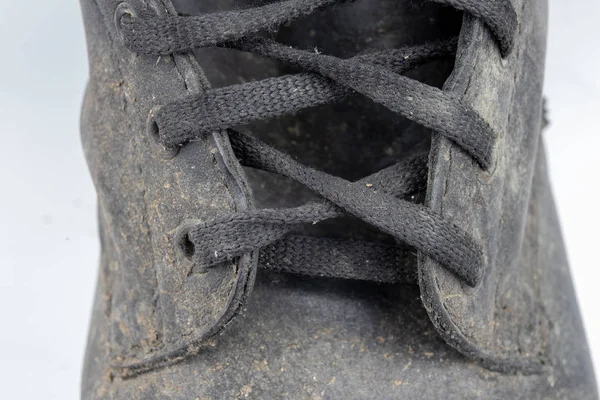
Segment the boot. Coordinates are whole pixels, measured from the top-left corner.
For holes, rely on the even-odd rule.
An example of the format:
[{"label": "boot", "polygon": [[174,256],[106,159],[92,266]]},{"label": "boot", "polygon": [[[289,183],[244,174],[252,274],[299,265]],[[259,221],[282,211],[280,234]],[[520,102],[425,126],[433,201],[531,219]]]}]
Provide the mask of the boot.
[{"label": "boot", "polygon": [[82,398],[93,399],[597,399],[596,386],[549,185],[541,133],[543,127],[542,96],[546,30],[546,0],[126,0],[81,0],[89,50],[90,76],[82,112],[83,146],[98,194],[101,262],[83,375]]}]

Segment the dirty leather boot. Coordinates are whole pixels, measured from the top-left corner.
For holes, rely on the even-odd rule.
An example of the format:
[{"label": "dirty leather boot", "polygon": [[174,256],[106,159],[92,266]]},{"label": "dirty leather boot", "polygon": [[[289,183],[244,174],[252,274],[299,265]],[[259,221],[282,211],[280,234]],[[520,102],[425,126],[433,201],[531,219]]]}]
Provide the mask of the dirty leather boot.
[{"label": "dirty leather boot", "polygon": [[98,193],[102,249],[99,277],[83,377],[82,397],[88,399],[595,399],[595,382],[550,191],[540,134],[542,127],[542,91],[546,29],[546,0],[266,0],[81,0],[89,48],[90,74],[82,115],[83,146]]}]

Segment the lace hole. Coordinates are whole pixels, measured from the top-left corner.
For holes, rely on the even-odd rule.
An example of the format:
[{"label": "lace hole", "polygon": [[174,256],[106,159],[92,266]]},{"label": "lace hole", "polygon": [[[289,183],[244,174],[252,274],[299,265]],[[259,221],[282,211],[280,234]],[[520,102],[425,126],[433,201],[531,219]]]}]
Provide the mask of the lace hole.
[{"label": "lace hole", "polygon": [[125,40],[122,30],[122,25],[121,25],[123,17],[127,16],[135,18],[136,14],[132,7],[126,2],[122,2],[118,4],[115,10],[114,17],[114,21],[116,29],[118,36],[123,43]]},{"label": "lace hole", "polygon": [[511,63],[511,52],[504,54],[501,51],[500,58],[500,64],[502,68],[509,68]]},{"label": "lace hole", "polygon": [[161,142],[160,133],[160,129],[158,124],[155,118],[158,108],[153,108],[149,113],[147,120],[146,127],[146,131],[149,141],[155,150],[159,157],[165,160],[169,160],[173,158],[177,155],[179,151],[179,147],[167,147]]},{"label": "lace hole", "polygon": [[183,231],[177,239],[177,243],[179,250],[184,257],[192,262],[195,252],[195,244],[190,240],[189,235],[187,230]]},{"label": "lace hole", "polygon": [[196,251],[196,247],[189,237],[189,229],[199,222],[189,221],[180,226],[175,236],[175,248],[185,262],[190,263],[190,273],[198,274],[201,275],[209,272],[209,268],[201,265],[196,265],[194,258]]}]

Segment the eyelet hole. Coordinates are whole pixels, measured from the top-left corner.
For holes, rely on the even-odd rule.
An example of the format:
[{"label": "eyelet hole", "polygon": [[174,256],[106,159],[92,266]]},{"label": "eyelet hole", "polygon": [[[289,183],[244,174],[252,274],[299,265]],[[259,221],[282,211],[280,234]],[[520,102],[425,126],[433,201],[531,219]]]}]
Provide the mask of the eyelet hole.
[{"label": "eyelet hole", "polygon": [[193,242],[189,239],[189,234],[188,236],[187,234],[182,237],[180,245],[182,253],[187,259],[192,260],[195,253],[195,246]]},{"label": "eyelet hole", "polygon": [[174,246],[179,256],[179,260],[185,263],[189,269],[189,275],[195,274],[196,275],[203,275],[209,272],[210,268],[204,265],[197,264],[197,260],[195,259],[196,253],[196,245],[191,240],[189,236],[189,232],[191,228],[197,225],[200,221],[192,220],[187,220],[178,228],[174,238]]},{"label": "eyelet hole", "polygon": [[149,119],[148,131],[150,139],[156,144],[161,144],[160,141],[159,128],[158,124],[152,115],[150,121]]},{"label": "eyelet hole", "polygon": [[179,147],[166,147],[162,142],[160,136],[160,127],[156,121],[155,116],[158,111],[158,108],[153,108],[149,113],[147,120],[146,127],[147,135],[149,140],[151,144],[155,149],[160,158],[167,160],[174,158],[179,152]]},{"label": "eyelet hole", "polygon": [[131,6],[126,2],[122,2],[118,4],[115,10],[114,17],[114,21],[116,29],[118,36],[123,43],[125,39],[122,30],[122,18],[126,16],[135,17],[136,15]]},{"label": "eyelet hole", "polygon": [[188,227],[182,227],[177,234],[175,240],[176,244],[176,248],[178,249],[182,256],[186,258],[187,260],[192,261],[195,254],[196,249],[195,248],[195,244],[190,240]]}]

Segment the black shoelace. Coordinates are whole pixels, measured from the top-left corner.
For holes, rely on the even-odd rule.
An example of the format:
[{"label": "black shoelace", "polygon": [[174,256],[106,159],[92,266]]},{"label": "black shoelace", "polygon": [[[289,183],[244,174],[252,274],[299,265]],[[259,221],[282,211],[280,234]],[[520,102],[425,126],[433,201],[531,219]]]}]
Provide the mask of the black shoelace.
[{"label": "black shoelace", "polygon": [[[300,68],[306,72],[211,90],[163,105],[155,112],[151,126],[165,148],[175,149],[200,136],[226,128],[233,148],[242,165],[289,177],[315,191],[321,197],[305,205],[293,208],[247,210],[188,228],[185,249],[198,267],[209,268],[250,251],[260,250],[260,262],[267,267],[308,274],[389,282],[405,281],[412,272],[406,267],[407,252],[396,246],[347,240],[306,237],[290,234],[296,227],[350,214],[370,224],[437,261],[468,285],[475,286],[480,279],[484,258],[481,250],[471,237],[451,222],[422,205],[409,201],[426,187],[426,155],[398,163],[356,182],[351,182],[302,165],[287,155],[250,136],[234,131],[228,127],[297,112],[302,109],[337,101],[350,93],[359,93],[397,113],[445,136],[463,148],[484,168],[489,167],[495,136],[489,125],[471,108],[448,93],[404,76],[405,72],[429,61],[454,55],[456,40],[382,51],[344,59],[292,48],[257,35],[321,8],[333,5],[343,0],[286,0],[254,8],[195,16],[161,16],[145,11],[126,9],[118,17],[123,42],[133,52],[149,55],[165,55],[210,46],[226,47],[270,57]],[[497,37],[502,54],[510,52],[517,23],[516,14],[509,0],[433,0],[464,10],[485,21]]]}]

